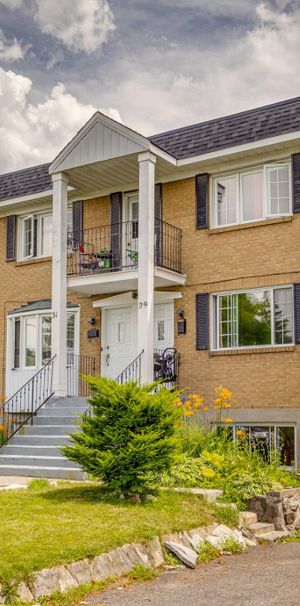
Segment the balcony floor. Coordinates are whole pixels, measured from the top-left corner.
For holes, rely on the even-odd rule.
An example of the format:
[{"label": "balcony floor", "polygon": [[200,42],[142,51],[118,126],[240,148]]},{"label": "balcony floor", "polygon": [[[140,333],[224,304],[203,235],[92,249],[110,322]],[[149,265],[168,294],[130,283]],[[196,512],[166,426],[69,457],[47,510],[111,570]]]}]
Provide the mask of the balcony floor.
[{"label": "balcony floor", "polygon": [[[72,292],[76,292],[84,294],[88,296],[122,292],[130,290],[136,290],[138,287],[138,269],[125,270],[112,272],[84,275],[68,278],[67,283],[68,290]],[[155,288],[178,286],[184,285],[186,280],[186,275],[182,274],[166,269],[159,267],[155,267],[154,272],[154,284]]]}]

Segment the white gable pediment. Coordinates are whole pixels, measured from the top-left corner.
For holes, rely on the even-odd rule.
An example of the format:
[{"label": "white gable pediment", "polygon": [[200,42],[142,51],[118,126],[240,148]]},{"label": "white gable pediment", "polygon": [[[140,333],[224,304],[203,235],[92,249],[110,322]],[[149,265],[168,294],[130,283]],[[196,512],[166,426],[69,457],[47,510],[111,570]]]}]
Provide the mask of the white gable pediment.
[{"label": "white gable pediment", "polygon": [[99,112],[97,112],[84,126],[57,156],[50,166],[50,173],[59,172],[81,166],[115,158],[142,152],[150,149],[150,141],[134,131]]}]

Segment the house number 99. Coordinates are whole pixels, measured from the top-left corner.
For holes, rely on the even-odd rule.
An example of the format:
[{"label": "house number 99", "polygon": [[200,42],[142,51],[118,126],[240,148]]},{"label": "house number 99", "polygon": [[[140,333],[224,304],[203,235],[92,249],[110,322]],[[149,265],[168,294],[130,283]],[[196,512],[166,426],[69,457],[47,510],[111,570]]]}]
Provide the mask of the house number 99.
[{"label": "house number 99", "polygon": [[144,308],[142,307],[147,307],[148,303],[147,301],[142,301],[144,302],[139,302],[139,309]]}]

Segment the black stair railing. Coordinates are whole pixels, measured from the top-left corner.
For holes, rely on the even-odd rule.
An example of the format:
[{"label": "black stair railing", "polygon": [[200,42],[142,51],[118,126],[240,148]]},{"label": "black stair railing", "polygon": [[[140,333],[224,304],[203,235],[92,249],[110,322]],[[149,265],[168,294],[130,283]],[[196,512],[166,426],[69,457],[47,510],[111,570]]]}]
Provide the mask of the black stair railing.
[{"label": "black stair railing", "polygon": [[72,353],[68,353],[67,356],[67,395],[72,396],[89,397],[91,394],[91,390],[89,384],[82,377],[82,375],[95,376],[95,371],[96,365],[94,356],[78,355]]},{"label": "black stair railing", "polygon": [[32,422],[39,409],[46,403],[53,394],[53,369],[55,356],[54,356],[37,372],[12,396],[0,408],[0,448],[4,445],[26,424],[30,421]]},{"label": "black stair railing", "polygon": [[154,355],[153,353],[154,363],[154,381],[160,381],[166,387],[170,389],[174,388],[178,382],[178,354],[176,349],[169,347],[164,350],[154,349]]},{"label": "black stair railing", "polygon": [[139,385],[141,382],[141,366],[142,356],[145,350],[143,350],[115,379],[117,383],[122,384],[132,381],[137,382]]}]

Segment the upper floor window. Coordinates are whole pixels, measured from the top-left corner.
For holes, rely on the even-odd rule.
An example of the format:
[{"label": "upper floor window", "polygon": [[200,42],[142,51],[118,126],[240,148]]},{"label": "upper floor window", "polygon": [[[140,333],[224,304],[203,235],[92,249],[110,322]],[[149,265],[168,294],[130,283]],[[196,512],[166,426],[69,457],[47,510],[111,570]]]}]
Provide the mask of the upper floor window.
[{"label": "upper floor window", "polygon": [[19,252],[18,257],[21,259],[26,259],[38,257],[50,256],[52,253],[52,215],[49,213],[45,214],[31,214],[26,216],[20,217],[18,225],[19,229]]},{"label": "upper floor window", "polygon": [[267,165],[261,168],[213,178],[213,226],[224,226],[260,220],[266,218],[291,214],[291,180],[289,163]]},{"label": "upper floor window", "polygon": [[[48,212],[46,213],[27,214],[29,215],[19,217],[18,222],[18,259],[23,260],[40,257],[52,256],[52,214]],[[72,208],[67,209],[67,242],[72,229]]]},{"label": "upper floor window", "polygon": [[267,288],[236,292],[222,293],[214,296],[214,349],[228,349],[232,348],[283,345],[293,343],[293,288],[289,287]]}]

